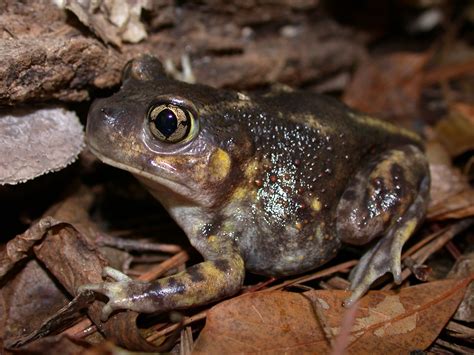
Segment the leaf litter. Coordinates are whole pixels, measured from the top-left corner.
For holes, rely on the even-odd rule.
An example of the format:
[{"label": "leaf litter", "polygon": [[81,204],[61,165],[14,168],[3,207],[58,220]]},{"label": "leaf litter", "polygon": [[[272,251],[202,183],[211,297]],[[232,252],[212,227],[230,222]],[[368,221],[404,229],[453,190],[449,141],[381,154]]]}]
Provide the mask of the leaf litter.
[{"label": "leaf litter", "polygon": [[[91,301],[86,295],[76,298],[77,285],[102,280],[101,270],[107,264],[124,269],[141,280],[151,280],[183,268],[188,260],[195,261],[185,245],[124,238],[111,241],[110,234],[141,235],[140,228],[129,218],[127,226],[112,230],[107,216],[91,219],[95,207],[103,197],[104,178],[99,178],[103,187],[90,189],[79,183],[74,192],[65,195],[26,230],[0,247],[0,328],[2,345],[20,351],[67,350],[72,353],[88,350],[100,353],[115,350],[117,345],[129,349],[143,351],[166,350],[181,343],[183,353],[220,351],[297,352],[341,353],[346,349],[350,353],[382,352],[397,353],[423,349],[430,351],[463,351],[472,347],[472,300],[472,255],[467,253],[472,242],[473,195],[472,178],[467,173],[472,153],[472,90],[468,84],[473,72],[472,51],[451,50],[461,42],[451,43],[459,34],[458,26],[452,26],[443,40],[424,50],[397,50],[382,54],[374,52],[359,64],[343,97],[350,104],[360,109],[422,132],[430,140],[427,147],[432,177],[432,199],[425,224],[410,241],[404,253],[403,283],[400,288],[385,278],[353,308],[348,310],[340,306],[346,297],[347,275],[359,256],[348,251],[328,265],[312,273],[289,279],[250,279],[240,296],[213,306],[170,315],[139,318],[135,312],[120,312],[104,323],[99,320],[101,300]],[[451,273],[439,279],[432,270],[446,254],[456,264]],[[177,236],[176,230],[163,230],[161,220],[153,219],[158,227],[151,234]],[[138,224],[150,223],[144,214],[137,217]],[[104,37],[104,41],[122,45],[120,40]],[[29,307],[14,307],[16,301]],[[86,152],[81,159],[84,169],[86,158]],[[164,262],[158,260],[171,254]]]}]

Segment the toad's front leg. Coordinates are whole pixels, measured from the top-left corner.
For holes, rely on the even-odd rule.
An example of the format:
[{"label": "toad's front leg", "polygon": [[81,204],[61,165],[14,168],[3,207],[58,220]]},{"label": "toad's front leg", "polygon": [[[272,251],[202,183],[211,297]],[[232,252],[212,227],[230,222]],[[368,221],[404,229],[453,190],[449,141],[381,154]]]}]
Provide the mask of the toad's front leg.
[{"label": "toad's front leg", "polygon": [[428,202],[430,181],[428,165],[425,156],[416,146],[406,145],[385,152],[372,158],[357,174],[342,196],[338,206],[338,215],[337,228],[339,237],[345,242],[356,245],[367,243],[377,237],[381,237],[379,241],[368,250],[351,274],[351,283],[352,295],[345,303],[348,307],[364,294],[374,281],[387,272],[391,272],[396,283],[401,283],[401,254],[403,245],[423,219]]},{"label": "toad's front leg", "polygon": [[229,245],[221,245],[218,251],[216,250],[209,256],[205,262],[195,265],[180,273],[151,282],[136,281],[111,268],[104,269],[104,273],[117,281],[84,285],[79,288],[79,292],[90,290],[103,294],[110,299],[102,311],[102,320],[106,320],[114,310],[126,309],[144,313],[150,313],[181,309],[208,303],[230,296],[238,292],[241,288],[245,274],[244,262],[239,252]]}]

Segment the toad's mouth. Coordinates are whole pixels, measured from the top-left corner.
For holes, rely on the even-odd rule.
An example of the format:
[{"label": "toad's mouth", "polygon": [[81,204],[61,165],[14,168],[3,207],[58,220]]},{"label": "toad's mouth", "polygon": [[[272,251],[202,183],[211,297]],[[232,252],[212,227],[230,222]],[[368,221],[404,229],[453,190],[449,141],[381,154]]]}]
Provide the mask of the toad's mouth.
[{"label": "toad's mouth", "polygon": [[130,172],[142,182],[152,192],[165,188],[173,193],[185,196],[190,196],[192,192],[189,187],[175,180],[161,175],[153,174],[143,170],[117,161],[104,155],[95,148],[89,142],[88,147],[95,156],[104,163],[119,169]]}]

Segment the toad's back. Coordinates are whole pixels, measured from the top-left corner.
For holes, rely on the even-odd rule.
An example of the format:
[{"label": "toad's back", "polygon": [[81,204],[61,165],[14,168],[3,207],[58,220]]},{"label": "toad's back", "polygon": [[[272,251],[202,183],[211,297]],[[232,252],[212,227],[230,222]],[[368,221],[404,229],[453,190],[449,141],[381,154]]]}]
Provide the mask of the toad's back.
[{"label": "toad's back", "polygon": [[[242,182],[229,200],[229,205],[223,212],[227,215],[217,217],[228,222],[235,220],[232,228],[236,233],[246,259],[248,270],[273,276],[297,273],[323,263],[332,258],[340,246],[340,240],[335,233],[336,214],[337,206],[342,194],[361,166],[369,157],[391,148],[408,144],[420,145],[419,137],[410,131],[402,130],[384,122],[356,113],[338,101],[321,95],[294,91],[290,92],[271,93],[262,97],[252,98],[250,106],[243,105],[233,111],[235,115],[228,115],[227,119],[239,121],[245,125],[241,130],[248,130],[254,144],[255,152],[245,171],[245,178],[237,177]],[[260,108],[257,112],[253,107],[254,103]]]}]

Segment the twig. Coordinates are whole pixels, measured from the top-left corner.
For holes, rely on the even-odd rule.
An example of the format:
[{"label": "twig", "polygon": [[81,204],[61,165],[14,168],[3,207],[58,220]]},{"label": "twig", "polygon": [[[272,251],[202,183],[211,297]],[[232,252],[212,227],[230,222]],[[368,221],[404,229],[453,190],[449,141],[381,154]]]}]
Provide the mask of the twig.
[{"label": "twig", "polygon": [[337,272],[348,272],[349,269],[358,263],[358,260],[352,260],[345,262],[314,273],[309,275],[307,275],[290,280],[288,280],[280,284],[271,287],[261,291],[264,292],[279,289],[298,283],[302,283],[307,282],[312,280],[330,275]]},{"label": "twig", "polygon": [[162,275],[169,270],[180,265],[184,264],[189,258],[187,251],[181,251],[170,258],[159,264],[155,266],[150,268],[147,272],[139,276],[137,279],[143,281],[150,281],[154,280]]},{"label": "twig", "polygon": [[208,309],[190,317],[186,317],[181,323],[176,323],[169,326],[163,329],[152,334],[147,338],[146,339],[147,341],[152,342],[159,338],[172,332],[181,327],[186,326],[199,320],[205,319],[207,315]]}]

